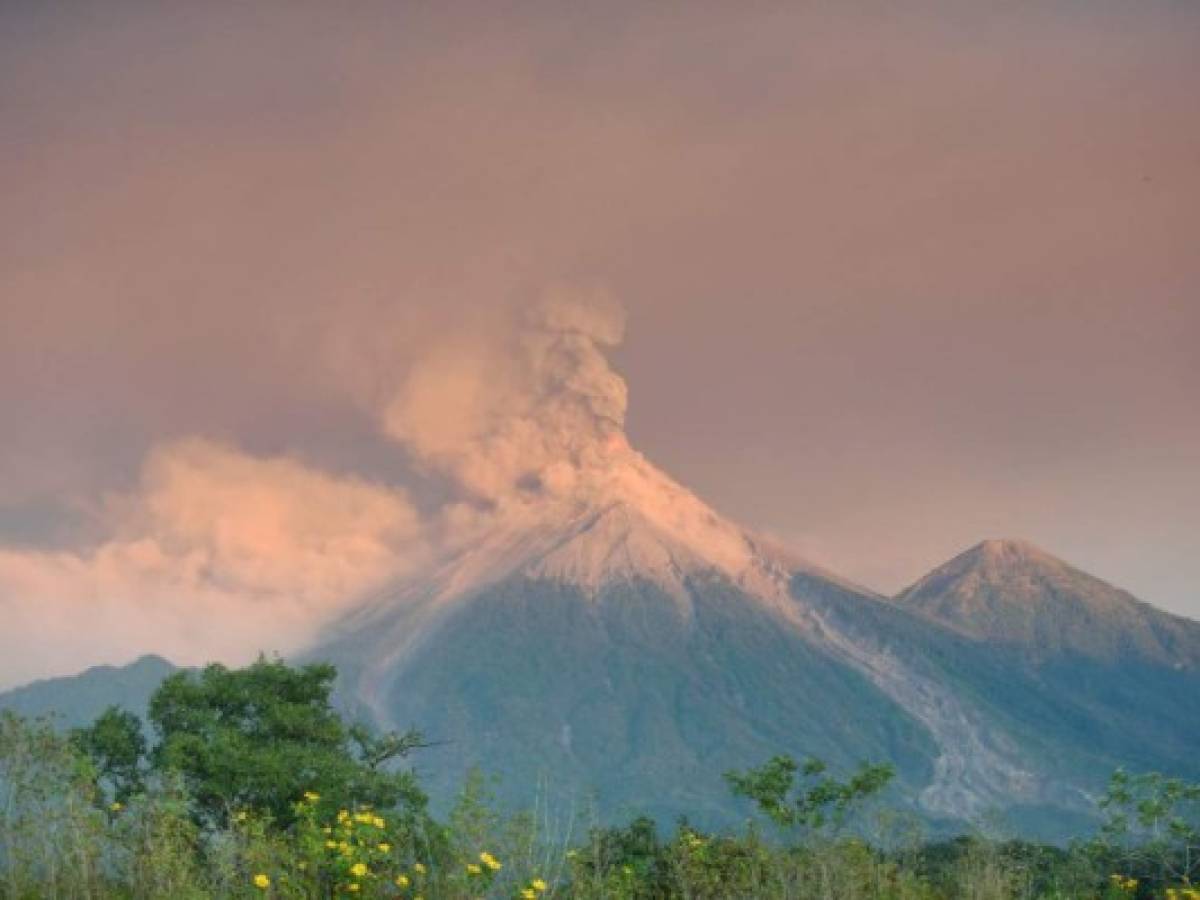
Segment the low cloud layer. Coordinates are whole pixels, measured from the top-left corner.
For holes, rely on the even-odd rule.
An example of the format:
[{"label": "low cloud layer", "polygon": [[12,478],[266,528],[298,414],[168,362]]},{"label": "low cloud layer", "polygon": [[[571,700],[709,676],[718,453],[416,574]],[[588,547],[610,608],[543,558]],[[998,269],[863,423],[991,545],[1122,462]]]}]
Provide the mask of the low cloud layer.
[{"label": "low cloud layer", "polygon": [[[626,386],[603,353],[623,339],[624,310],[602,290],[560,286],[543,290],[528,304],[499,305],[486,331],[451,333],[414,354],[404,369],[391,364],[375,378],[380,399],[377,428],[423,472],[448,481],[444,501],[420,513],[403,488],[330,473],[288,456],[258,456],[200,437],[159,444],[146,455],[136,484],[124,493],[81,499],[93,512],[90,530],[102,537],[84,548],[51,551],[0,546],[0,612],[8,626],[0,637],[0,685],[154,651],[185,665],[216,659],[241,663],[261,652],[291,652],[301,647],[320,627],[394,580],[412,573],[487,528],[527,521],[545,504],[586,504],[601,486],[618,476],[643,493],[663,490],[637,473],[630,477],[614,464],[638,459],[625,438]],[[27,652],[32,635],[40,648],[37,654]]]},{"label": "low cloud layer", "polygon": [[198,438],[158,447],[145,462],[139,486],[128,495],[108,498],[99,526],[109,534],[95,546],[72,551],[34,551],[0,547],[0,684],[77,669],[83,665],[125,660],[152,650],[185,665],[216,658],[241,662],[260,652],[292,650],[329,616],[419,562],[424,549],[418,516],[402,491],[357,479],[331,476],[284,457],[259,458]]}]

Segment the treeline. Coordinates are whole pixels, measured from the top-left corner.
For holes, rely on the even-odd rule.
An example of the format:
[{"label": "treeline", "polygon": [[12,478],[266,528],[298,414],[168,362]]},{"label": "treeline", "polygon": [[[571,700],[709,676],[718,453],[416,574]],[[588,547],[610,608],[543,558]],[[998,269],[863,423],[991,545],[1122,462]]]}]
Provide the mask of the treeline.
[{"label": "treeline", "polygon": [[64,735],[47,722],[0,715],[0,898],[32,898],[438,898],[687,898],[887,898],[891,900],[1002,900],[1010,898],[1154,898],[1200,900],[1191,883],[1200,877],[1200,786],[1157,775],[1116,773],[1100,806],[1104,826],[1066,848],[973,836],[925,844],[912,822],[877,807],[878,796],[893,776],[889,765],[870,765],[838,777],[818,761],[777,757],[757,768],[726,775],[731,790],[753,802],[759,818],[737,833],[707,833],[680,821],[669,835],[643,817],[620,827],[584,827],[554,819],[544,807],[508,816],[495,810],[482,775],[470,776],[448,816],[434,817],[420,785],[402,761],[425,744],[417,733],[379,735],[345,723],[329,704],[335,670],[319,664],[295,669],[275,660],[235,670],[219,666],[171,676],[158,688],[148,711],[155,742],[149,744],[139,718],[112,708],[90,726]]}]

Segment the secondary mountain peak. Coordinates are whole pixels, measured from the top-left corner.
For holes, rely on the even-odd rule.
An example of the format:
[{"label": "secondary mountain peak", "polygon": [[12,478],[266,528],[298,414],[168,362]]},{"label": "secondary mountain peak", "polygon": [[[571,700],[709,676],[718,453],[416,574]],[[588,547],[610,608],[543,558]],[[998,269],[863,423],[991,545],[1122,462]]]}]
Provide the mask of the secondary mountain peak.
[{"label": "secondary mountain peak", "polygon": [[982,541],[966,553],[997,563],[1005,562],[1012,563],[1046,563],[1061,564],[1061,562],[1031,542],[1018,538],[995,538]]},{"label": "secondary mountain peak", "polygon": [[1159,610],[1102,580],[1084,572],[1028,542],[1015,539],[994,539],[983,541],[943,564],[897,595],[895,602],[974,638],[1018,646],[1038,657],[1072,654],[1096,659],[1136,658],[1159,664],[1190,668],[1200,666],[1200,624]]}]

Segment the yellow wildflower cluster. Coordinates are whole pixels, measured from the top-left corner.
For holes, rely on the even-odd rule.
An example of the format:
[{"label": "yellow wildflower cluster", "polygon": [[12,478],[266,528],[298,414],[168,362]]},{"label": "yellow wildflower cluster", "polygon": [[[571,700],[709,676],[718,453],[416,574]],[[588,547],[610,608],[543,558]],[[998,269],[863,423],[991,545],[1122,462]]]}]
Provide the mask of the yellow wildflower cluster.
[{"label": "yellow wildflower cluster", "polygon": [[[412,868],[413,876],[411,877],[406,873],[402,872],[395,876],[393,880],[394,885],[403,892],[411,887],[414,887],[419,890],[419,886],[427,871],[426,867],[422,864],[418,862],[413,864]],[[412,900],[423,900],[422,894],[415,894]]]},{"label": "yellow wildflower cluster", "polygon": [[536,878],[531,881],[527,887],[522,889],[519,895],[522,900],[535,900],[548,889],[548,885],[542,878]]},{"label": "yellow wildflower cluster", "polygon": [[412,884],[408,874],[396,872],[391,857],[393,846],[388,837],[386,819],[368,807],[357,809],[338,808],[331,823],[318,820],[320,794],[314,791],[305,791],[295,807],[299,818],[306,826],[318,853],[322,853],[323,859],[315,864],[331,876],[338,892],[352,894],[373,893],[373,884],[385,880],[404,890]]},{"label": "yellow wildflower cluster", "polygon": [[1165,895],[1168,900],[1200,900],[1200,889],[1189,887],[1182,887],[1180,888],[1168,888]]},{"label": "yellow wildflower cluster", "polygon": [[480,859],[484,866],[493,872],[498,871],[502,868],[502,864],[490,853],[486,851],[480,853]]},{"label": "yellow wildflower cluster", "polygon": [[[316,791],[306,790],[294,805],[298,824],[297,835],[308,858],[297,861],[298,870],[307,874],[294,886],[290,874],[279,874],[279,889],[287,891],[314,878],[331,885],[334,896],[387,896],[402,900],[422,900],[435,885],[428,879],[426,864],[414,861],[406,872],[398,867],[387,819],[369,807],[336,809],[331,819],[326,819],[320,804],[322,797]],[[255,875],[251,869],[250,881],[264,896],[275,890],[274,874],[262,872]],[[483,853],[473,867],[481,876],[500,870],[501,863],[489,853]],[[239,821],[246,821],[246,813],[234,816]]]},{"label": "yellow wildflower cluster", "polygon": [[1138,883],[1137,879],[1124,877],[1115,873],[1110,876],[1110,881],[1116,889],[1125,892],[1133,892],[1137,887]]}]

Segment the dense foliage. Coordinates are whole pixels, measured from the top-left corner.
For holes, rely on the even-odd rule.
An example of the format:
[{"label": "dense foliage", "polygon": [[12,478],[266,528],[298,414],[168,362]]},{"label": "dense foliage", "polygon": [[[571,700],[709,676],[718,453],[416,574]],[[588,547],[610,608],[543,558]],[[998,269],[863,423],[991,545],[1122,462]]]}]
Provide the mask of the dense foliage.
[{"label": "dense foliage", "polygon": [[[225,824],[236,809],[253,809],[269,816],[282,827],[293,823],[293,802],[306,791],[317,792],[346,805],[421,809],[425,800],[410,773],[389,770],[385,764],[420,745],[419,734],[373,736],[361,727],[347,727],[329,703],[337,670],[327,664],[292,668],[278,661],[261,660],[248,668],[236,670],[211,664],[198,675],[182,671],[169,676],[151,699],[149,717],[159,738],[152,760],[156,770],[180,772],[194,801],[194,807],[206,824]],[[103,717],[90,731],[103,725]]]},{"label": "dense foliage", "polygon": [[344,723],[328,703],[334,672],[327,665],[295,668],[264,660],[239,671],[217,666],[167,679],[151,702],[152,742],[136,717],[110,708],[90,726],[64,736],[49,723],[0,715],[0,898],[329,898],[557,898],[645,900],[732,898],[931,900],[1031,898],[1200,898],[1190,885],[1200,874],[1200,786],[1152,774],[1116,773],[1100,806],[1106,821],[1098,833],[1065,848],[972,835],[935,843],[925,843],[913,821],[882,808],[879,794],[893,775],[889,766],[865,764],[841,777],[816,760],[772,759],[756,768],[726,774],[731,790],[751,802],[754,816],[738,833],[704,833],[683,820],[667,830],[644,816],[624,826],[577,829],[570,817],[557,820],[542,806],[513,816],[498,813],[483,775],[469,776],[454,807],[442,820],[431,816],[414,776],[399,763],[422,743],[416,734],[376,735]]}]

